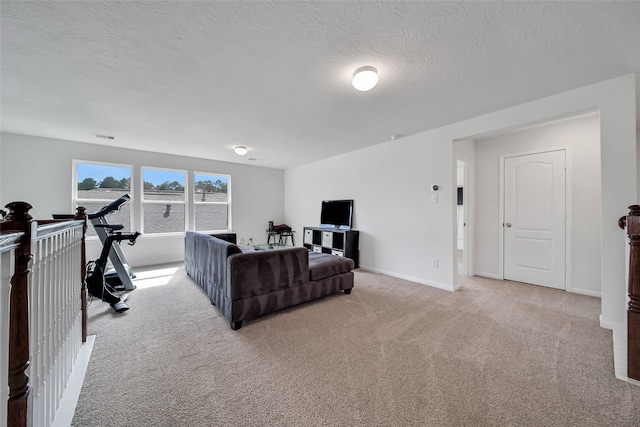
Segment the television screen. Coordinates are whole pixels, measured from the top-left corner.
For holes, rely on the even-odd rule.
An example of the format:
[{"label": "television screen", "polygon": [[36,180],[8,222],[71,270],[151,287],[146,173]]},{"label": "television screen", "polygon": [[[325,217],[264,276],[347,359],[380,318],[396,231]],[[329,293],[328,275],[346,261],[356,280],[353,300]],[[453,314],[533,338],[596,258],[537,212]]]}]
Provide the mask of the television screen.
[{"label": "television screen", "polygon": [[350,228],[351,230],[353,206],[353,200],[326,200],[322,202],[320,227],[329,227],[349,230]]}]

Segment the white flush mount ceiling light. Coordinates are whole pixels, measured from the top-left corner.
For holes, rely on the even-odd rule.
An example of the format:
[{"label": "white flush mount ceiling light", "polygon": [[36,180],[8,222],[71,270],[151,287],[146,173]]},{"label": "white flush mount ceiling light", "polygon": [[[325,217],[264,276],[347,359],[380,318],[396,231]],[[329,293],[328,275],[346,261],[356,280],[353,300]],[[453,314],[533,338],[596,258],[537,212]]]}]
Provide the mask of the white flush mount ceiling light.
[{"label": "white flush mount ceiling light", "polygon": [[359,91],[368,91],[372,89],[376,86],[378,82],[378,78],[377,69],[371,66],[364,66],[355,70],[352,81],[352,84],[355,89]]},{"label": "white flush mount ceiling light", "polygon": [[235,149],[234,150],[237,155],[243,156],[247,154],[248,153],[248,149],[246,147],[242,146],[237,146],[233,148]]}]

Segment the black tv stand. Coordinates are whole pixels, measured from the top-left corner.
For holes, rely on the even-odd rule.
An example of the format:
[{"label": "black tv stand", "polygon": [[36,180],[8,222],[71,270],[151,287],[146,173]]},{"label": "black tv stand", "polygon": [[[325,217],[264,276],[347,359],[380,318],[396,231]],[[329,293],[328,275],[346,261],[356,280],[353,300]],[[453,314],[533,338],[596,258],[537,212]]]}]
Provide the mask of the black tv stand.
[{"label": "black tv stand", "polygon": [[354,268],[359,268],[359,231],[355,230],[347,230],[330,227],[304,227],[304,247],[311,251],[326,253],[349,258],[354,261]]}]

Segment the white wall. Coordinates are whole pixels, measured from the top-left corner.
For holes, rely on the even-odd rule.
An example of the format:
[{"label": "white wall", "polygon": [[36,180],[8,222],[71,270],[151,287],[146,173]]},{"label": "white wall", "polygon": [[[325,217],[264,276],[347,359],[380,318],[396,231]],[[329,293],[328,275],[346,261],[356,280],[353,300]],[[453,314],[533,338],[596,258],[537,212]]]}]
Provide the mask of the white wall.
[{"label": "white wall", "polygon": [[[304,225],[317,225],[321,200],[331,198],[354,198],[355,227],[361,231],[360,262],[364,268],[448,289],[455,288],[454,238],[455,210],[454,198],[455,154],[452,148],[453,141],[545,122],[599,109],[601,117],[601,204],[592,208],[601,210],[601,254],[602,326],[612,327],[623,324],[625,319],[624,246],[616,221],[636,199],[636,149],[635,76],[631,74],[481,116],[329,159],[290,169],[285,172],[285,219],[300,233]],[[438,204],[429,203],[429,184],[441,185]],[[439,259],[439,268],[431,268],[431,258]]]},{"label": "white wall", "polygon": [[[448,209],[453,196],[451,182],[452,166],[441,159],[451,159],[451,144],[440,144],[427,141],[418,136],[411,136],[334,158],[288,170],[285,174],[285,210],[287,221],[299,234],[304,226],[319,226],[321,199],[354,199],[354,217],[353,228],[360,231],[360,264],[362,268],[384,273],[435,286],[446,288],[451,287],[451,256],[442,254],[440,250],[443,240],[451,240],[452,226]],[[440,184],[438,204],[430,204],[430,184]],[[426,264],[432,258],[439,258],[440,268],[432,270]],[[407,155],[398,154],[406,151]]]},{"label": "white wall", "polygon": [[[281,170],[194,158],[115,148],[99,145],[4,133],[2,137],[0,172],[1,181],[0,190],[2,206],[16,200],[26,201],[33,205],[32,216],[37,219],[50,219],[53,213],[71,213],[75,211],[72,205],[72,159],[134,165],[134,175],[140,166],[144,166],[226,174],[231,175],[232,224],[239,240],[252,237],[255,243],[266,241],[267,221],[284,222],[284,172]],[[180,261],[184,259],[184,235],[143,235],[135,246],[121,245],[131,266],[141,266]],[[99,245],[97,241],[88,245],[88,258],[96,258],[99,254]],[[136,188],[131,189],[133,203],[140,203]]]},{"label": "white wall", "polygon": [[567,285],[567,290],[595,296],[600,296],[601,221],[600,170],[600,137],[599,114],[593,113],[588,115],[559,121],[523,130],[476,140],[476,225],[475,232],[476,274],[491,277],[502,278],[502,272],[499,268],[499,189],[500,156],[504,155],[546,150],[550,148],[567,148],[568,181],[571,185],[567,193],[570,204],[567,211],[572,213],[567,230],[570,234],[568,245],[571,255],[567,263],[570,281]]}]

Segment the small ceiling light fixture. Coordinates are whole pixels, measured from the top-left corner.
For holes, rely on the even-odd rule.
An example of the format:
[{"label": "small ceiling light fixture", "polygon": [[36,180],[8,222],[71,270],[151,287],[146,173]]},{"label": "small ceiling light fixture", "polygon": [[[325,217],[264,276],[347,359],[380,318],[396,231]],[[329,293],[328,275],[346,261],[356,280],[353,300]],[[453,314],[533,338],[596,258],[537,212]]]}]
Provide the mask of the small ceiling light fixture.
[{"label": "small ceiling light fixture", "polygon": [[234,150],[237,155],[243,156],[247,154],[248,153],[248,149],[246,147],[242,146],[237,146],[233,148],[235,149]]},{"label": "small ceiling light fixture", "polygon": [[355,70],[352,81],[352,84],[355,89],[359,91],[368,91],[372,89],[376,86],[378,82],[378,78],[377,69],[371,66],[364,66]]}]

